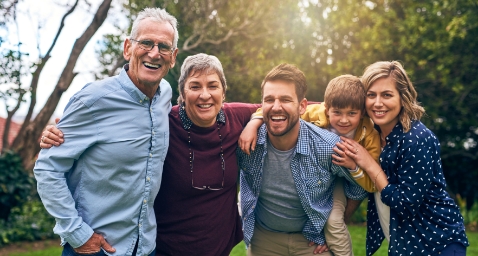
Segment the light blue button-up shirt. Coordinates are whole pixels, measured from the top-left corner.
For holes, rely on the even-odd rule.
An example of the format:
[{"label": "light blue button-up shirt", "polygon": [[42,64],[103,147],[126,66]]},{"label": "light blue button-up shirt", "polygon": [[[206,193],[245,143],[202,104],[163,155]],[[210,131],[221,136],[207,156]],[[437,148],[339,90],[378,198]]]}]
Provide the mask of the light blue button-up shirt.
[{"label": "light blue button-up shirt", "polygon": [[117,251],[110,255],[131,255],[137,240],[138,244],[137,255],[147,255],[155,249],[156,223],[153,204],[160,187],[164,160],[169,146],[169,132],[168,113],[170,112],[172,91],[168,81],[162,80],[155,96],[151,100],[133,84],[126,72],[127,64],[119,75],[89,84],[71,98],[58,125],[64,134],[65,143],[60,146],[42,150],[34,168],[34,173],[38,183],[38,192],[47,210],[56,220],[54,232],[60,235],[63,245],[67,242],[75,248],[84,244],[94,232],[101,234]]},{"label": "light blue button-up shirt", "polygon": [[[321,245],[325,243],[323,228],[332,208],[333,202],[333,191],[336,175],[346,177],[345,192],[347,197],[356,200],[362,200],[367,196],[367,192],[357,184],[347,169],[336,165],[332,164],[333,147],[340,140],[338,136],[326,130],[304,121],[300,119],[300,129],[297,144],[290,165],[293,177],[302,206],[308,218],[301,233],[309,240]],[[248,155],[237,149],[238,160],[240,169],[240,183],[243,226],[245,243],[248,247],[253,235],[255,223],[255,212],[262,183],[264,157],[267,153],[267,131],[264,123],[258,131],[257,147]]]}]

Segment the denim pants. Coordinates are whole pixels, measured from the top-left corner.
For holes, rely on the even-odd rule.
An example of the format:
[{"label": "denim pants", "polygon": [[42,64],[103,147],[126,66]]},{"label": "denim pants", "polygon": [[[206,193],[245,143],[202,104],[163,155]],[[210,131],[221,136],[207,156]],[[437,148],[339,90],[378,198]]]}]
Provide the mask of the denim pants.
[{"label": "denim pants", "polygon": [[[106,255],[103,250],[100,250],[99,252],[91,254],[79,254],[75,252],[71,246],[67,243],[63,246],[62,256],[106,256]],[[156,250],[156,249],[149,255],[150,256],[155,256]],[[135,256],[135,254],[132,255]]]}]

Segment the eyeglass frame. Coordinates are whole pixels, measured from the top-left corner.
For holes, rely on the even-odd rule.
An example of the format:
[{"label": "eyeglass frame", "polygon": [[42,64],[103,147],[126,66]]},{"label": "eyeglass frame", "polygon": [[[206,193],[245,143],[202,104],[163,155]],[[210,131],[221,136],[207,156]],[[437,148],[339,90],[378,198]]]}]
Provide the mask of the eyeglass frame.
[{"label": "eyeglass frame", "polygon": [[225,170],[225,162],[222,154],[220,154],[221,162],[222,174],[223,174],[221,186],[223,187],[219,188],[213,188],[210,186],[206,186],[198,187],[194,186],[193,171],[194,152],[193,150],[192,152],[192,157],[190,165],[191,167],[191,182],[192,188],[200,190],[209,190],[216,191],[224,189]]},{"label": "eyeglass frame", "polygon": [[[138,43],[139,47],[144,50],[149,52],[150,51],[156,46],[158,46],[158,52],[162,55],[172,55],[174,51],[176,48],[172,46],[170,46],[166,44],[161,42],[155,45],[153,41],[149,39],[140,40],[132,39],[128,39],[130,40]],[[148,41],[153,43],[150,49],[149,50],[144,48],[144,45],[140,42],[144,42],[142,41]],[[165,53],[161,52],[161,50],[160,45],[164,46],[168,46],[170,48],[167,53]]]}]

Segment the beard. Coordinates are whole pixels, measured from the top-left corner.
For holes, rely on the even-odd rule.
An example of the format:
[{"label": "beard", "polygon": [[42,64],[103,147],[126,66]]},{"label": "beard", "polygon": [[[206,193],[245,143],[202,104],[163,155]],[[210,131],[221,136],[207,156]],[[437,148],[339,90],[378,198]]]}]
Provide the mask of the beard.
[{"label": "beard", "polygon": [[[266,115],[264,121],[266,124],[267,130],[269,134],[276,137],[280,137],[283,136],[287,134],[296,126],[299,121],[299,116],[298,114],[294,115],[289,115],[286,113],[273,113],[269,115]],[[285,122],[280,124],[275,124],[272,120],[270,116],[272,115],[276,115],[278,114],[282,115],[286,117]]]}]

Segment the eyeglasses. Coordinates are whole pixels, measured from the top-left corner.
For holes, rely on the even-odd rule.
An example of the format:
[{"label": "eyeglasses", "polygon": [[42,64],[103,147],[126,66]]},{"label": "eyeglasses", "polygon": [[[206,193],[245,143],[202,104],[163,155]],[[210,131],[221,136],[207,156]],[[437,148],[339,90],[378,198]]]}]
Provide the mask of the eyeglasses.
[{"label": "eyeglasses", "polygon": [[154,47],[154,46],[158,46],[159,52],[160,54],[164,55],[168,55],[172,54],[175,48],[166,44],[162,43],[154,44],[154,42],[150,40],[139,40],[131,39],[129,40],[137,42],[142,49],[147,51],[151,51]]},{"label": "eyeglasses", "polygon": [[222,175],[222,180],[221,187],[217,187],[207,186],[196,187],[194,184],[193,171],[194,151],[192,151],[192,158],[190,158],[191,173],[192,187],[192,188],[200,190],[222,190],[224,187],[224,180],[225,166],[225,162],[222,154],[220,154],[221,161]]}]

